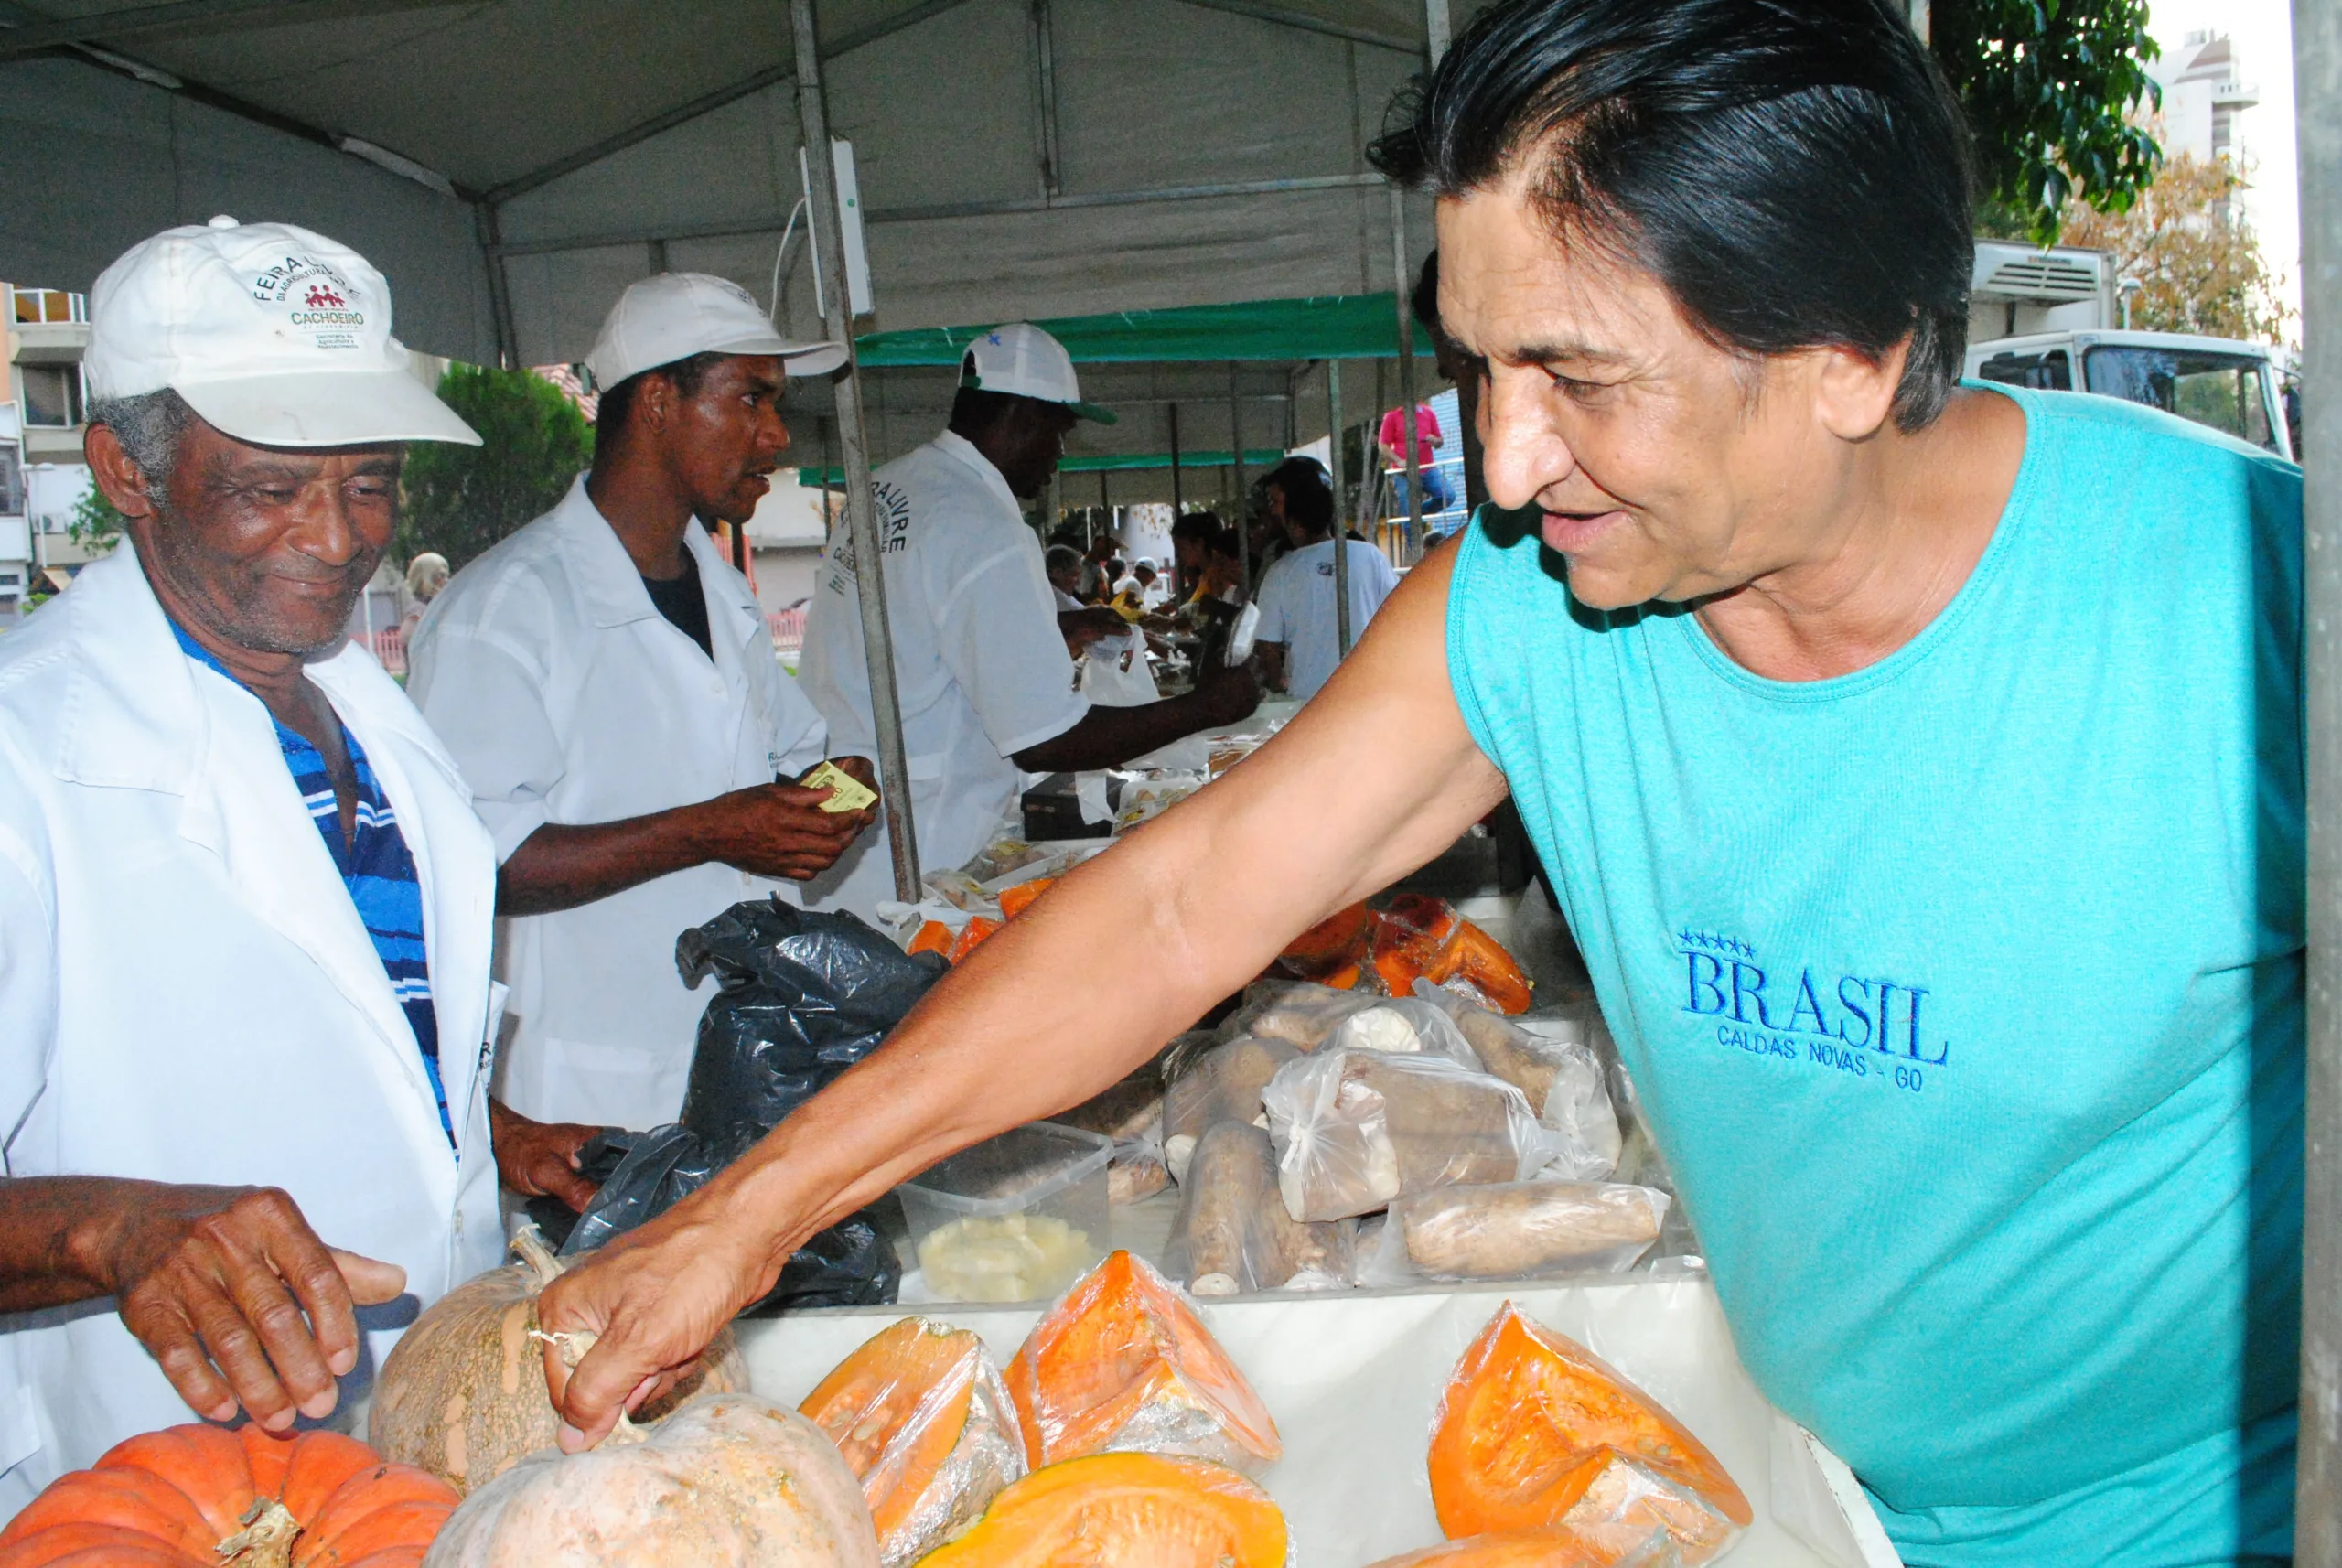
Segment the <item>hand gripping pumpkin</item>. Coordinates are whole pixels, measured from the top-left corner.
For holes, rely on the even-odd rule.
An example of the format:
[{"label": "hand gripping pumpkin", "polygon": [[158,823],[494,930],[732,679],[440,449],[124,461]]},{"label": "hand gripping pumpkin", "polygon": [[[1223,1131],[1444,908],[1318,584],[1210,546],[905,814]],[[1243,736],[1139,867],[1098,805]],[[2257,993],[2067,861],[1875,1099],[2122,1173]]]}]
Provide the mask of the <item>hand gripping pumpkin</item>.
[{"label": "hand gripping pumpkin", "polygon": [[[369,1420],[369,1437],[383,1456],[430,1470],[464,1494],[500,1474],[530,1453],[554,1445],[560,1425],[543,1373],[542,1347],[534,1337],[537,1297],[564,1268],[532,1227],[513,1241],[521,1262],[484,1273],[450,1292],[418,1317],[402,1337],[381,1369]],[[695,1394],[747,1389],[748,1379],[728,1328],[711,1345],[697,1373],[636,1418],[651,1422]]]},{"label": "hand gripping pumpkin", "polygon": [[46,1488],[0,1532],[0,1568],[415,1568],[458,1499],[446,1483],[410,1466],[385,1463],[367,1445],[336,1433],[316,1432],[276,1437],[252,1424],[232,1430],[197,1423],[142,1434],[114,1446],[91,1468],[64,1476]]},{"label": "hand gripping pumpkin", "polygon": [[568,1457],[553,1452],[532,1455],[473,1492],[448,1520],[423,1568],[880,1568],[879,1548],[859,1484],[826,1434],[799,1413],[750,1394],[731,1392],[700,1396],[628,1443],[616,1434],[595,1450]]},{"label": "hand gripping pumpkin", "polygon": [[1027,1459],[1034,1467],[1101,1452],[1138,1450],[1204,1459],[1252,1470],[1280,1457],[1283,1445],[1265,1406],[1175,1286],[1127,1251],[1117,1251],[1071,1287],[1037,1325],[1007,1370],[1009,1391],[1023,1423]]},{"label": "hand gripping pumpkin", "polygon": [[1287,1530],[1282,1513],[1265,1493],[1241,1475],[1209,1462],[1136,1453],[1116,1453],[1074,1459],[1037,1471],[1001,1494],[973,1530],[923,1561],[919,1568],[1056,1568],[1079,1564],[1145,1564],[1147,1568],[1284,1568],[1288,1560]]},{"label": "hand gripping pumpkin", "polygon": [[846,1359],[808,1396],[800,1412],[825,1430],[862,1484],[887,1568],[903,1568],[965,1530],[1000,1491],[1026,1473],[1023,1440],[1000,1373],[978,1335],[919,1317],[908,1317],[878,1334]]},{"label": "hand gripping pumpkin", "polygon": [[1443,1393],[1429,1454],[1430,1487],[1440,1524],[1448,1536],[1559,1529],[1614,1561],[1665,1532],[1686,1565],[1706,1563],[1729,1546],[1752,1519],[1746,1499],[1713,1455],[1671,1414],[1585,1348],[1525,1318],[1508,1302],[1460,1359]]}]

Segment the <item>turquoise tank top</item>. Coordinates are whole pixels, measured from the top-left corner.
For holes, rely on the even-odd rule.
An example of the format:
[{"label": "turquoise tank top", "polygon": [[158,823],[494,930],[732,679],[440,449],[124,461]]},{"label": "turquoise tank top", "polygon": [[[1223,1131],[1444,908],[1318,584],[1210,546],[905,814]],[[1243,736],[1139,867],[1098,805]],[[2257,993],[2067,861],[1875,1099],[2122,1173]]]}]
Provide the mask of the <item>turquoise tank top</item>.
[{"label": "turquoise tank top", "polygon": [[1917,639],[1866,670],[1806,684],[1763,680],[1730,661],[1680,607],[1602,613],[1575,603],[1528,518],[1484,512],[1458,551],[1445,629],[1451,681],[1472,735],[1509,779],[1703,1249],[1743,1359],[1764,1391],[1851,1463],[1911,1564],[2190,1564],[2289,1553],[2300,1277],[2305,892],[2300,627],[2301,478],[2291,464],[2170,417],[2109,398],[2012,391],[2028,422],[2021,473],[1973,576]]}]

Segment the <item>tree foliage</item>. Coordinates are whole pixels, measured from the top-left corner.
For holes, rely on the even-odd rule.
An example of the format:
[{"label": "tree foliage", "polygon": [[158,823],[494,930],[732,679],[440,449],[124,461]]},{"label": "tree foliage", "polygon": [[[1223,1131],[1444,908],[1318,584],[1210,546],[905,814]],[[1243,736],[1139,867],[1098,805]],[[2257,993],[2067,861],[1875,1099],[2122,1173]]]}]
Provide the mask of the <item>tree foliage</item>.
[{"label": "tree foliage", "polygon": [[1990,228],[2020,229],[2043,244],[2057,242],[2061,215],[2076,195],[2100,211],[2121,213],[2154,181],[2162,156],[2153,134],[2133,115],[2135,104],[2159,105],[2160,92],[2145,67],[2159,52],[2148,31],[2147,0],[1932,0],[1930,47],[1966,111],[1975,139],[1979,182]]},{"label": "tree foliage", "polygon": [[458,363],[451,365],[439,382],[437,394],[484,439],[481,446],[418,442],[410,447],[403,478],[403,504],[393,553],[402,562],[427,550],[438,553],[457,570],[560,501],[575,477],[591,462],[594,434],[581,412],[561,390],[528,371],[510,371]]},{"label": "tree foliage", "polygon": [[2142,283],[2133,301],[2133,328],[2281,343],[2290,313],[2277,294],[2278,277],[2266,263],[2238,199],[2249,183],[2250,169],[2225,159],[2202,160],[2184,153],[2165,165],[2159,177],[2126,210],[2115,214],[2082,209],[2069,215],[2064,225],[2063,242],[2112,252],[2120,276]]},{"label": "tree foliage", "polygon": [[94,555],[109,551],[121,538],[125,520],[96,485],[91,483],[77,502],[67,524],[68,537],[78,546]]}]

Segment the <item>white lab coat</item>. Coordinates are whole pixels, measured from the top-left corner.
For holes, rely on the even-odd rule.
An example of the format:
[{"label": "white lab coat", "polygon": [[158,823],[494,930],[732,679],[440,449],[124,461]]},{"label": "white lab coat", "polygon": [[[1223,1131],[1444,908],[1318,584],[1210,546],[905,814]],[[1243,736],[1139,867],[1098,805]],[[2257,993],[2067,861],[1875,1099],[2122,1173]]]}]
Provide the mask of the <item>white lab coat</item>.
[{"label": "white lab coat", "polygon": [[[435,601],[410,651],[410,692],[458,763],[501,862],[543,824],[594,825],[646,815],[800,774],[824,756],[822,718],[779,666],[763,613],[747,585],[697,525],[684,530],[707,604],[714,660],[659,613],[621,542],[592,503],[581,477],[557,508],[463,568]],[[676,937],[744,899],[798,896],[794,886],[711,864],[679,871],[574,909],[504,920],[500,961],[518,1025],[506,1047],[498,1092],[517,1112],[540,1120],[643,1128],[675,1120],[682,1104],[700,1016],[713,986],[686,990],[674,963]]]},{"label": "white lab coat", "polygon": [[[957,869],[984,846],[1012,813],[1024,781],[1013,755],[1070,729],[1087,714],[1090,703],[1077,692],[1040,547],[1002,475],[969,441],[949,431],[877,471],[873,479],[920,870]],[[800,675],[840,753],[876,756],[854,553],[843,520],[835,526],[808,613]],[[895,897],[888,845],[876,832],[849,850],[837,867],[807,886],[809,904],[872,918],[878,902]]]},{"label": "white lab coat", "polygon": [[[8,1176],[101,1175],[175,1183],[274,1185],[286,1190],[328,1244],[399,1263],[421,1304],[500,1261],[503,1244],[484,1094],[491,1047],[492,848],[453,766],[406,698],[368,654],[349,645],[308,670],[368,756],[418,867],[445,1084],[461,1152],[450,1148],[415,1040],[362,922],[285,764],[271,718],[257,697],[183,653],[127,542],[0,644],[0,1108]],[[195,1419],[106,1300],[0,1320],[0,1515],[11,1513],[40,1485],[136,1432]],[[369,1351],[344,1386],[346,1402],[380,1363],[417,1304],[361,1311]]]}]

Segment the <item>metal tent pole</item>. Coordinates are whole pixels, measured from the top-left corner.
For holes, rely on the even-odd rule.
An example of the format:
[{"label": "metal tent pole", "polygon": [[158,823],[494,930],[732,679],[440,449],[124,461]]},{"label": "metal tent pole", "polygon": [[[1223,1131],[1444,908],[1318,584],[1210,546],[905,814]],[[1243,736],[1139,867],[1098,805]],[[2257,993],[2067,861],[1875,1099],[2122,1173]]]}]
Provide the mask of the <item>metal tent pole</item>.
[{"label": "metal tent pole", "polygon": [[1228,367],[1230,390],[1229,405],[1231,448],[1231,489],[1230,511],[1241,515],[1247,498],[1246,474],[1238,393],[1238,369],[1236,361],[1230,360]]},{"label": "metal tent pole", "polygon": [[1406,449],[1404,462],[1408,496],[1408,511],[1403,555],[1407,565],[1421,558],[1423,536],[1423,510],[1413,344],[1413,321],[1410,305],[1410,278],[1403,210],[1403,190],[1395,183],[1389,185],[1399,355],[1398,378]]},{"label": "metal tent pole", "polygon": [[843,376],[834,382],[839,435],[843,456],[846,517],[856,564],[857,589],[878,757],[880,792],[887,825],[897,897],[915,903],[919,889],[919,865],[884,583],[883,550],[875,512],[860,371],[847,296],[845,255],[827,125],[812,0],[790,0],[801,130],[811,188],[809,215],[825,274],[836,283],[826,292],[825,331],[847,350]]},{"label": "metal tent pole", "polygon": [[1338,660],[1347,657],[1352,643],[1352,629],[1347,520],[1343,504],[1343,461],[1338,359],[1327,360],[1330,471],[1335,506],[1335,582],[1337,596]]},{"label": "metal tent pole", "polygon": [[2306,1130],[2302,1364],[2294,1561],[2303,1568],[2342,1568],[2342,10],[2330,0],[2293,0],[2304,287],[2303,449],[2305,480],[2304,617],[2308,828]]}]

